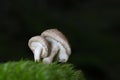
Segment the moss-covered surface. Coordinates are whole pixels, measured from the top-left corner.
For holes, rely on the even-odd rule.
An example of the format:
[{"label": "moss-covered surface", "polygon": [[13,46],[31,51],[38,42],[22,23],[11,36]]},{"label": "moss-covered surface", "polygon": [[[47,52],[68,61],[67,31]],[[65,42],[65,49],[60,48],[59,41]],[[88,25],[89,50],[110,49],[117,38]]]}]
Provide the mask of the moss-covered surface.
[{"label": "moss-covered surface", "polygon": [[58,64],[54,63],[47,65],[49,64],[37,63],[36,63],[32,61],[19,61],[15,62],[8,62],[1,64],[0,65],[0,80],[85,80],[81,71],[75,70],[74,71],[73,65],[69,64]]}]

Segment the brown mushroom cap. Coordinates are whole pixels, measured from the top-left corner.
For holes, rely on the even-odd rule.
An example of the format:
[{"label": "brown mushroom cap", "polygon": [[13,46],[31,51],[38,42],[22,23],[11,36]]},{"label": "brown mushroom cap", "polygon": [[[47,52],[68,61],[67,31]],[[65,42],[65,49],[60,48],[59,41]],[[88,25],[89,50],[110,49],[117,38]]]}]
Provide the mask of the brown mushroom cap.
[{"label": "brown mushroom cap", "polygon": [[67,54],[70,55],[71,53],[71,49],[69,43],[67,39],[64,35],[65,34],[61,33],[58,29],[50,29],[46,30],[40,34],[42,35],[40,36],[49,37],[61,43],[66,50]]},{"label": "brown mushroom cap", "polygon": [[47,53],[48,51],[48,44],[46,40],[41,36],[33,36],[35,37],[30,38],[28,42],[28,45],[31,50],[35,50],[34,49],[31,45],[32,42],[40,42],[40,43],[45,49]]}]

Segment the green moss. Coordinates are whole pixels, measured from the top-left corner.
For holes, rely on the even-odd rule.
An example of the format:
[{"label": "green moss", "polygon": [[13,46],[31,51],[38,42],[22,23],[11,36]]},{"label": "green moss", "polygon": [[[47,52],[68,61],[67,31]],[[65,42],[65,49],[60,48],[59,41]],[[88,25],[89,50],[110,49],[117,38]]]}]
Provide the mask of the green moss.
[{"label": "green moss", "polygon": [[0,80],[86,80],[83,77],[83,73],[82,75],[81,71],[78,71],[74,70],[72,65],[70,64],[58,64],[54,63],[50,64],[36,63],[32,61],[19,61],[17,62],[9,62],[2,64],[0,64]]}]

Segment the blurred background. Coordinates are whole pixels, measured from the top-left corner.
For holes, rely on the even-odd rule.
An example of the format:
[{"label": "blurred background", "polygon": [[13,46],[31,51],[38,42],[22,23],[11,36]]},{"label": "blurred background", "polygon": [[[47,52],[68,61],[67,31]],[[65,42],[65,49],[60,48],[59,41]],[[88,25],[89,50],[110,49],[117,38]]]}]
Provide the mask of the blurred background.
[{"label": "blurred background", "polygon": [[71,45],[72,50],[72,54],[70,58],[69,63],[75,64],[74,65],[76,69],[81,69],[83,72],[87,80],[120,80],[120,1],[118,0],[0,0],[0,62],[15,61],[17,61],[23,59],[28,59],[33,60],[33,55],[29,48],[27,44],[29,39],[33,36],[38,35],[43,31],[50,28],[57,28],[65,34],[69,41]]}]

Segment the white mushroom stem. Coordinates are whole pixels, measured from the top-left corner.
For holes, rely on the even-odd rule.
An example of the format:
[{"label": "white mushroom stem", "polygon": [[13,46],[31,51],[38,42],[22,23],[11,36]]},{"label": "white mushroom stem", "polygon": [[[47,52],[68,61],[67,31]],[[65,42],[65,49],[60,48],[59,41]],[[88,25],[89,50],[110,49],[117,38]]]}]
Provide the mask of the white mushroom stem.
[{"label": "white mushroom stem", "polygon": [[33,42],[32,44],[31,42],[31,46],[32,46],[36,49],[33,50],[34,56],[34,58],[35,62],[39,62],[41,58],[41,54],[44,54],[42,50],[43,50],[42,45],[38,42]]},{"label": "white mushroom stem", "polygon": [[66,51],[66,50],[61,43],[58,43],[59,49],[60,49],[58,55],[58,62],[67,62],[69,57]]},{"label": "white mushroom stem", "polygon": [[58,61],[61,62],[67,62],[68,58],[68,56],[65,49],[62,45],[62,44],[53,39],[52,39],[48,37],[45,38],[51,43],[51,52],[49,56],[49,57],[43,59],[43,63],[47,63],[48,64],[52,63],[54,57],[58,54]]},{"label": "white mushroom stem", "polygon": [[43,59],[43,63],[49,64],[52,63],[53,59],[58,52],[59,50],[59,48],[57,43],[58,42],[48,37],[45,38],[51,43],[51,51],[49,57]]},{"label": "white mushroom stem", "polygon": [[40,47],[38,47],[34,50],[33,54],[34,52],[34,58],[35,62],[39,62],[41,59],[41,55],[40,57],[42,50]]},{"label": "white mushroom stem", "polygon": [[43,59],[43,63],[49,64],[52,63],[53,60],[55,56],[58,52],[58,48],[55,49],[56,45],[55,47],[54,45],[51,51],[51,55],[50,53],[49,57]]}]

